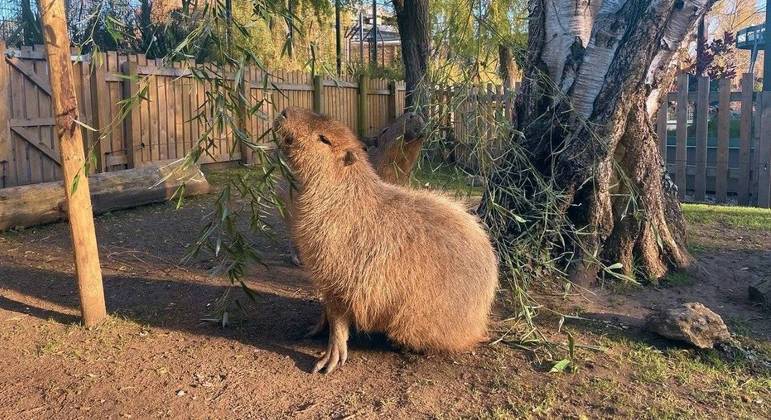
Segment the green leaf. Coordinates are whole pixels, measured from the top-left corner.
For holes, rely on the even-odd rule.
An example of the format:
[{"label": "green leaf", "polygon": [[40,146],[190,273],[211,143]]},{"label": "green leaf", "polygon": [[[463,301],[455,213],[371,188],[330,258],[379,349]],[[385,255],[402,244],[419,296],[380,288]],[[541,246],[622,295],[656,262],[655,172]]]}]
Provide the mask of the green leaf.
[{"label": "green leaf", "polygon": [[571,364],[571,361],[568,359],[562,359],[554,364],[549,373],[561,373],[565,371]]},{"label": "green leaf", "polygon": [[80,172],[78,172],[75,176],[72,183],[71,192],[71,193],[69,194],[74,195],[77,190],[77,189],[79,182],[80,176]]}]

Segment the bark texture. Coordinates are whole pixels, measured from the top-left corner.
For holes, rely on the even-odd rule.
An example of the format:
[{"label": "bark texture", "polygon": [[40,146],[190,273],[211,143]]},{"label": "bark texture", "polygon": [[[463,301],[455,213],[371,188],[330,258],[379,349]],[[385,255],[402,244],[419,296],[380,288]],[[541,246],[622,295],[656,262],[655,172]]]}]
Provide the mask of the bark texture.
[{"label": "bark texture", "polygon": [[[577,257],[572,267],[573,278],[583,284],[595,279],[601,267],[597,262],[608,264],[622,263],[623,274],[654,279],[664,276],[670,268],[687,266],[692,261],[686,250],[684,221],[676,195],[676,188],[665,173],[650,116],[657,111],[663,92],[667,91],[674,75],[673,55],[693,32],[696,23],[711,5],[711,0],[529,0],[529,40],[524,82],[516,103],[515,124],[523,134],[522,141],[535,168],[565,194],[566,199],[561,210],[576,227],[582,230],[580,244],[568,245]],[[493,173],[491,182],[503,182],[513,178]]]},{"label": "bark texture", "polygon": [[394,7],[397,14],[397,23],[401,41],[401,51],[405,74],[406,95],[405,100],[405,109],[411,111],[419,111],[420,105],[425,106],[427,102],[425,91],[421,86],[427,72],[430,49],[430,28],[429,5],[428,0],[393,0]]},{"label": "bark texture", "polygon": [[502,83],[505,88],[512,89],[514,86],[514,79],[516,70],[511,46],[499,44],[498,48],[499,62],[499,73]]}]

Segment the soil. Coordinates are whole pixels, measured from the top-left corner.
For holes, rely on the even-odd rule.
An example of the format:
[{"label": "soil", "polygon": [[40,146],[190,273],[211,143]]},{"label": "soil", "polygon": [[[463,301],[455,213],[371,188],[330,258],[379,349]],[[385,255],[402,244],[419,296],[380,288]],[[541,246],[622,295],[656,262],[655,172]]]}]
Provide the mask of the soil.
[{"label": "soil", "polygon": [[[96,221],[110,321],[91,330],[81,328],[68,228],[62,223],[0,234],[0,418],[140,418],[155,417],[210,418],[313,418],[542,417],[657,417],[662,413],[750,417],[770,410],[771,392],[761,390],[745,399],[726,392],[700,397],[693,385],[666,378],[665,383],[646,382],[639,369],[626,360],[624,339],[661,351],[694,351],[649,335],[638,328],[644,316],[657,307],[683,301],[701,301],[724,317],[735,330],[762,343],[771,340],[771,319],[745,298],[748,283],[771,275],[771,233],[763,231],[742,232],[723,226],[694,226],[692,235],[701,248],[695,250],[699,268],[683,284],[646,289],[607,287],[566,299],[544,297],[567,311],[591,320],[566,323],[583,346],[576,373],[548,373],[561,351],[543,352],[501,342],[481,346],[474,352],[456,355],[419,355],[393,348],[382,336],[356,335],[352,340],[348,363],[332,375],[310,374],[310,369],[325,346],[326,338],[306,339],[301,337],[322,310],[303,271],[288,263],[289,246],[283,234],[274,242],[253,237],[265,256],[266,266],[254,265],[244,279],[256,293],[253,301],[226,279],[211,274],[212,262],[206,254],[185,263],[179,262],[197,238],[201,221],[211,209],[212,196],[191,199],[181,210],[170,204],[148,206],[97,217]],[[207,321],[226,292],[231,294],[227,326]],[[564,342],[553,316],[542,317],[547,337]],[[508,309],[502,302],[496,309],[496,332],[507,328]]]}]

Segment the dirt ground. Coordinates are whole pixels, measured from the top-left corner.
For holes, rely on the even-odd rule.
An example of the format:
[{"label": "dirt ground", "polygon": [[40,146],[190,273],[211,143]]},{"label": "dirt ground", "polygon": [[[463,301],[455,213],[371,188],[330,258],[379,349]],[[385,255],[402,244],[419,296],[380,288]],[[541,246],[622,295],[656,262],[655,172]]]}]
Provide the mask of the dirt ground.
[{"label": "dirt ground", "polygon": [[[228,328],[204,320],[229,287],[227,280],[209,275],[211,263],[205,256],[184,265],[179,261],[197,237],[199,224],[211,207],[211,196],[192,199],[179,211],[170,204],[148,206],[97,217],[97,229],[110,321],[92,330],[81,329],[67,225],[62,223],[0,234],[0,418],[226,418],[402,418],[627,417],[660,418],[695,417],[763,418],[771,408],[771,375],[745,360],[727,360],[715,351],[698,351],[651,336],[640,329],[642,318],[654,308],[678,302],[701,301],[723,316],[735,333],[763,359],[771,354],[771,318],[745,299],[748,283],[771,275],[771,232],[763,230],[743,230],[717,224],[691,226],[693,248],[700,268],[659,287],[637,288],[613,286],[584,292],[581,297],[543,297],[562,310],[587,320],[567,320],[560,332],[570,331],[581,346],[572,360],[574,372],[548,373],[555,360],[567,356],[563,348],[554,350],[551,358],[544,352],[500,343],[482,346],[472,353],[453,356],[429,356],[407,353],[391,347],[382,337],[357,335],[352,341],[349,363],[330,376],[308,373],[327,339],[302,339],[302,334],[321,311],[303,271],[287,263],[288,242],[260,242],[268,267],[255,266],[245,280],[257,293],[254,303],[237,287],[230,293],[246,310],[231,310]],[[557,318],[542,310],[539,317],[549,338],[564,343],[566,335],[557,332]],[[506,304],[499,304],[496,315],[496,331],[508,328]],[[502,289],[501,302],[509,295]]]}]

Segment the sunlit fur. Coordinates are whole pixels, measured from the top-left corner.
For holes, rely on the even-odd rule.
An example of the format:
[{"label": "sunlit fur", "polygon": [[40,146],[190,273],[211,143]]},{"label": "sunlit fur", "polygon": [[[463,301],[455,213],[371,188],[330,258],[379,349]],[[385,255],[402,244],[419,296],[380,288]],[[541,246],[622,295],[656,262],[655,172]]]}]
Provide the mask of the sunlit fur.
[{"label": "sunlit fur", "polygon": [[[295,219],[291,226],[293,238],[308,269],[327,306],[341,307],[358,330],[384,332],[395,342],[412,349],[423,351],[462,351],[485,339],[489,314],[498,279],[496,258],[487,235],[476,218],[468,213],[462,204],[428,191],[402,188],[381,181],[368,161],[362,145],[348,128],[338,122],[301,109],[289,108],[275,124],[281,139],[280,145],[302,187],[295,201]],[[332,144],[322,143],[320,135]]]}]

